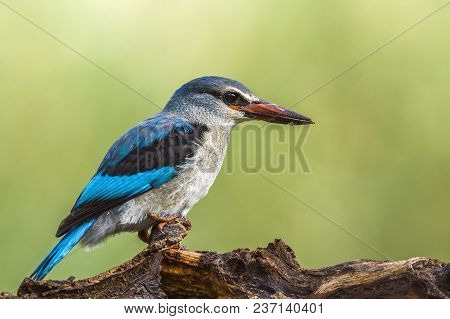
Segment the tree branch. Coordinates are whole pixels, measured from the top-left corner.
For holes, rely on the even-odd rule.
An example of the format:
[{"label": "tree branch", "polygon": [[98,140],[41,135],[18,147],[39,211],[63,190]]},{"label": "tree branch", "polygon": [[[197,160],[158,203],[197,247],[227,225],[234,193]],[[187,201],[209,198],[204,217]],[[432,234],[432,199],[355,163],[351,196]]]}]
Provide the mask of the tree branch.
[{"label": "tree branch", "polygon": [[248,249],[239,249],[223,254],[212,252],[193,252],[182,249],[180,243],[187,234],[191,226],[189,220],[179,219],[168,224],[160,231],[156,227],[152,230],[151,243],[148,248],[129,261],[94,277],[77,281],[70,279],[63,281],[35,281],[26,277],[19,288],[17,297],[3,292],[1,298],[446,298],[450,297],[450,265],[433,259],[417,257],[401,261],[386,261],[358,260],[320,269],[304,269],[296,261],[294,252],[281,240],[276,240],[265,248],[259,248],[253,251]]}]

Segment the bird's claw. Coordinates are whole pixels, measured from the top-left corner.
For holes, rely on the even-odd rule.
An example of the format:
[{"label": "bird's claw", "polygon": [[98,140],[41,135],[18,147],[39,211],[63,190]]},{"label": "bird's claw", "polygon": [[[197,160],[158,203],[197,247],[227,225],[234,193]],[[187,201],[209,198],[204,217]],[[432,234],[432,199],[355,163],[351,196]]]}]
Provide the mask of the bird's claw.
[{"label": "bird's claw", "polygon": [[153,213],[149,213],[148,216],[151,219],[159,223],[156,226],[160,232],[164,234],[163,228],[169,223],[180,217],[177,215],[172,216],[168,217],[164,217],[157,215]]},{"label": "bird's claw", "polygon": [[156,226],[161,233],[165,234],[165,231],[164,233],[163,229],[167,224],[167,222],[161,222],[156,225]]},{"label": "bird's claw", "polygon": [[139,239],[148,244],[152,243],[150,241],[150,239],[149,230],[147,229],[143,229],[138,232],[138,235]]},{"label": "bird's claw", "polygon": [[[147,216],[152,220],[158,223],[155,225],[160,233],[165,234],[165,233],[163,229],[167,224],[175,220],[181,216],[177,215],[176,215],[168,217],[163,217],[152,213],[148,213]],[[139,239],[148,244],[151,244],[151,236],[148,228],[139,231],[138,234]]]}]

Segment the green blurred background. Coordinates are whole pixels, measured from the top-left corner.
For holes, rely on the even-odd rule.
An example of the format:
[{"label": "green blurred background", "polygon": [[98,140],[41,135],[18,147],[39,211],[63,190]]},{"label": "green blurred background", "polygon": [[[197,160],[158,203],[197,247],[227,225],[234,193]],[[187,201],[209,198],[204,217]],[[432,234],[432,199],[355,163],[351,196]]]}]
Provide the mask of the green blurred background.
[{"label": "green blurred background", "polygon": [[[449,262],[450,120],[450,10],[448,6],[301,103],[294,109],[315,119],[317,124],[309,130],[303,150],[312,171],[289,173],[261,172],[394,260],[425,255]],[[160,105],[164,105],[174,89],[192,78],[204,75],[220,75],[237,79],[265,98],[287,107],[438,7],[443,0],[399,1],[311,1],[4,1],[16,10]],[[0,3],[0,173],[0,259],[0,290],[15,290],[23,278],[29,274],[57,241],[54,233],[111,144],[128,128],[157,112],[157,108],[4,6]],[[238,128],[233,134],[229,162],[233,165],[232,175],[222,172],[207,197],[194,207],[190,214],[194,226],[185,242],[190,249],[224,251],[239,247],[260,248],[275,238],[283,238],[295,251],[301,264],[307,267],[320,267],[358,258],[385,258],[259,175],[246,173],[240,165],[240,151],[244,142]],[[92,253],[80,249],[71,254],[50,274],[49,278],[85,277],[99,273],[132,257],[145,247],[134,234],[124,234],[113,238]],[[286,145],[273,140],[271,152],[273,156],[286,151]],[[253,150],[251,137],[244,146]],[[286,131],[299,129],[285,126]]]}]

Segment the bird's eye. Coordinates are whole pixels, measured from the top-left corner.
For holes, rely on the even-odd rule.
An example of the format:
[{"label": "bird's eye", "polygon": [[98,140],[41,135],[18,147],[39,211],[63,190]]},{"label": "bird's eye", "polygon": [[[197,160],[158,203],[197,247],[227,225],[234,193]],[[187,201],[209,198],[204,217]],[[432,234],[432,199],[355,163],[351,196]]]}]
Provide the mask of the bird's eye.
[{"label": "bird's eye", "polygon": [[229,105],[234,104],[235,104],[239,101],[240,97],[241,96],[237,93],[232,91],[228,91],[224,93],[223,98],[224,102]]}]

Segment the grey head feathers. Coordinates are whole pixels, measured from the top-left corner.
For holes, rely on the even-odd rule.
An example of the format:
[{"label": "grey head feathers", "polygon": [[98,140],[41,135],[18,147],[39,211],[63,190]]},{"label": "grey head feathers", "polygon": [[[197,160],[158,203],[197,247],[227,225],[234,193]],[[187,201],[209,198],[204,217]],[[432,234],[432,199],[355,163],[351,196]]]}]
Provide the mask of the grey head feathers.
[{"label": "grey head feathers", "polygon": [[184,95],[192,93],[199,94],[207,93],[213,95],[219,93],[225,93],[225,91],[232,89],[238,90],[244,94],[253,95],[253,92],[246,87],[241,83],[237,81],[230,79],[222,77],[214,76],[206,76],[204,77],[197,78],[188,82],[175,91],[174,96],[179,95]]},{"label": "grey head feathers", "polygon": [[244,120],[244,114],[239,111],[231,109],[227,106],[223,99],[225,92],[238,92],[246,101],[250,102],[259,99],[249,89],[239,82],[231,79],[214,76],[206,76],[191,80],[177,89],[164,109],[164,111],[183,116],[189,120],[209,125],[231,127]]}]

